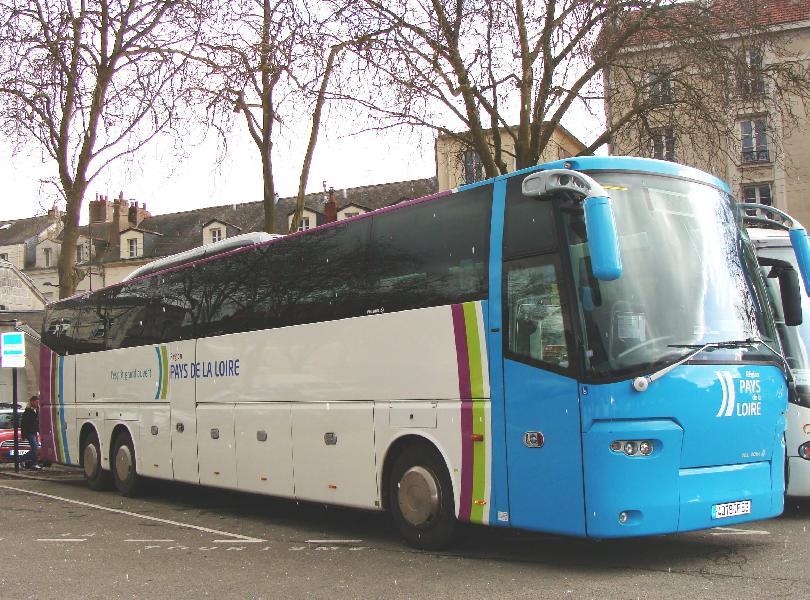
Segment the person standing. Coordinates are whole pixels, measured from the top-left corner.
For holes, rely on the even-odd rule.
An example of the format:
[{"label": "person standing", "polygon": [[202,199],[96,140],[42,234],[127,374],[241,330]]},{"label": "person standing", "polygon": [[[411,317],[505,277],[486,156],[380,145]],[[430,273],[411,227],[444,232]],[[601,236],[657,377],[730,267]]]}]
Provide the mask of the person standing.
[{"label": "person standing", "polygon": [[38,470],[42,468],[38,463],[37,458],[37,454],[40,446],[38,438],[39,420],[38,412],[39,410],[39,397],[35,394],[30,398],[21,418],[20,425],[22,436],[30,443],[30,450],[25,454],[20,457],[20,461],[25,461],[25,468]]}]

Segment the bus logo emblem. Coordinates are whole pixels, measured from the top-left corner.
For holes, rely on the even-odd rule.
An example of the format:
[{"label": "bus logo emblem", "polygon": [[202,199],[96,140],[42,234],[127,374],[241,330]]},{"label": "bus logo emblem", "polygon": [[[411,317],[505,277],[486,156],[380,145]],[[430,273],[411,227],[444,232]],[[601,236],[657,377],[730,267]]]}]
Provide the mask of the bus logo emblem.
[{"label": "bus logo emblem", "polygon": [[726,416],[727,417],[732,415],[736,402],[736,394],[733,380],[730,373],[723,371],[715,371],[715,373],[719,378],[722,390],[722,400],[720,408],[717,413],[716,417]]},{"label": "bus logo emblem", "polygon": [[[743,395],[743,401],[737,402],[737,390],[732,375],[725,371],[715,371],[722,387],[722,401],[716,417],[728,417],[735,415],[744,417],[749,416],[758,416],[762,414],[762,405],[761,384],[757,373],[747,372],[748,378],[742,378],[738,379],[739,393]],[[750,377],[754,374],[758,377]]]}]

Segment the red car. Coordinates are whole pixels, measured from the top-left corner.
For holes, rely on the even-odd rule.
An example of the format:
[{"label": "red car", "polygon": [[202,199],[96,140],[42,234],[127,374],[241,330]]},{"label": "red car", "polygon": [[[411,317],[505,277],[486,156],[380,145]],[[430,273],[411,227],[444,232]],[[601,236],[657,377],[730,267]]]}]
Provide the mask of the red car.
[{"label": "red car", "polygon": [[[9,407],[0,408],[0,462],[14,462],[14,429],[12,424],[13,420],[13,408]],[[18,448],[21,456],[30,450],[30,444],[22,436],[18,431]],[[18,421],[22,413],[23,409],[19,407]]]}]

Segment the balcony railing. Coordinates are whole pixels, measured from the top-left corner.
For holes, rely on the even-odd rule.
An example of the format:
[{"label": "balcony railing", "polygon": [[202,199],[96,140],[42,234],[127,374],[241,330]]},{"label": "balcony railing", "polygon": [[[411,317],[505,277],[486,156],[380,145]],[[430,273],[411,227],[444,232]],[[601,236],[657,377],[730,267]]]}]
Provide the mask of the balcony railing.
[{"label": "balcony railing", "polygon": [[742,161],[746,163],[770,162],[769,151],[768,149],[761,149],[757,150],[742,150]]}]

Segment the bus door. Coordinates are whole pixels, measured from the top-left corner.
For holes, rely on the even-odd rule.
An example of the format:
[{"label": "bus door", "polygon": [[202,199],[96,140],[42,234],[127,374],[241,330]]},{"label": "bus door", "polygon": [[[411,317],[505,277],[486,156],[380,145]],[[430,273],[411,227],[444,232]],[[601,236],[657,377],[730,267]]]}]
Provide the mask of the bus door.
[{"label": "bus door", "polygon": [[508,183],[503,248],[502,328],[504,355],[503,378],[510,524],[515,527],[578,535],[585,535],[580,413],[577,382],[575,378],[570,317],[565,300],[565,287],[557,247],[551,200],[524,199],[519,193],[521,178],[514,178]]},{"label": "bus door", "polygon": [[196,340],[186,340],[168,344],[169,374],[168,396],[171,410],[171,434],[174,480],[195,483],[199,483],[197,441],[196,386],[197,369],[196,360]]}]

